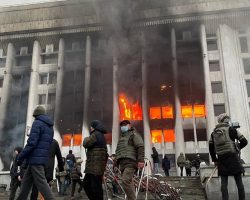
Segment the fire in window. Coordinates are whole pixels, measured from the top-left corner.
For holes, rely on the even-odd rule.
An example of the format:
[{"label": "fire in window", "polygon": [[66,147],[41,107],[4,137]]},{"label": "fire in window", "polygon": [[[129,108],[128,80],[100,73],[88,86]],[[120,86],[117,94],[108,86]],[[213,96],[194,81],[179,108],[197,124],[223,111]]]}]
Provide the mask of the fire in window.
[{"label": "fire in window", "polygon": [[205,106],[203,105],[194,105],[194,113],[195,117],[205,117]]},{"label": "fire in window", "polygon": [[150,110],[150,119],[161,119],[161,107],[151,107]]},{"label": "fire in window", "polygon": [[76,134],[74,134],[73,137],[73,145],[76,146],[81,146],[82,142],[82,134],[80,133]]},{"label": "fire in window", "polygon": [[62,146],[71,146],[71,142],[72,134],[64,134],[62,137]]},{"label": "fire in window", "polygon": [[172,129],[168,129],[170,130],[163,130],[164,138],[164,142],[175,142],[175,137],[174,130]]},{"label": "fire in window", "polygon": [[151,135],[152,143],[161,143],[162,141],[162,130],[151,130]]},{"label": "fire in window", "polygon": [[193,113],[192,105],[189,105],[185,106],[181,106],[182,117],[185,118],[192,118],[192,114],[193,116],[192,111]]},{"label": "fire in window", "polygon": [[138,102],[138,101],[135,103],[131,103],[131,102],[124,94],[120,94],[119,97],[119,101],[120,115],[120,119],[123,120],[142,120],[142,109]]},{"label": "fire in window", "polygon": [[162,109],[162,118],[165,119],[173,119],[173,107],[171,106],[163,106]]}]

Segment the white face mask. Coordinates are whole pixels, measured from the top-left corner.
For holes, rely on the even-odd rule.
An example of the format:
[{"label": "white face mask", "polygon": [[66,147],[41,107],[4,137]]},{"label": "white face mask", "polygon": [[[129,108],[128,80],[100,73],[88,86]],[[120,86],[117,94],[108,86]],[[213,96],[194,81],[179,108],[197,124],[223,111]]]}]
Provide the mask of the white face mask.
[{"label": "white face mask", "polygon": [[121,132],[123,133],[128,132],[129,128],[127,125],[125,126],[121,126]]}]

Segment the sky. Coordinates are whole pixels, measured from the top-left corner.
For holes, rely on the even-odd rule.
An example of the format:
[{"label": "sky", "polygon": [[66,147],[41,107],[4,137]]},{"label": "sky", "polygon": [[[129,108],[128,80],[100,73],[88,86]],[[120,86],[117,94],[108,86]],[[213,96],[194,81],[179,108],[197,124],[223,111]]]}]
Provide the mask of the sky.
[{"label": "sky", "polygon": [[61,0],[6,0],[8,1],[4,0],[0,0],[0,7],[3,7],[17,5],[24,5],[37,3],[46,2],[59,1],[63,1]]}]

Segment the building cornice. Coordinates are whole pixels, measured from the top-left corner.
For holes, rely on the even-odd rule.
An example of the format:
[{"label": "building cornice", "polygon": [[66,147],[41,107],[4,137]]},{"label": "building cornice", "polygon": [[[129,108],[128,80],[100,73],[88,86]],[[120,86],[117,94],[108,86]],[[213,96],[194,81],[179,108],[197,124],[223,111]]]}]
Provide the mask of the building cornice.
[{"label": "building cornice", "polygon": [[[113,0],[94,0],[93,2],[89,0],[74,0],[70,1],[49,3],[7,8],[0,8],[0,17],[5,16],[5,20],[0,21],[0,40],[33,37],[40,37],[52,35],[59,35],[71,33],[88,32],[94,32],[103,30],[109,25],[105,25],[103,15],[100,7],[112,3]],[[134,17],[132,26],[137,29],[139,28],[155,26],[167,24],[186,23],[195,23],[197,22],[207,24],[211,27],[219,23],[230,23],[234,26],[240,26],[243,19],[248,25],[250,14],[250,0],[243,0],[235,2],[232,0],[201,0],[197,3],[192,3],[185,5],[174,4],[167,7],[150,9],[138,7],[137,9],[141,8]],[[184,0],[186,1],[195,2],[191,0]],[[171,0],[170,2],[175,2]],[[23,16],[20,20],[19,18]]]}]

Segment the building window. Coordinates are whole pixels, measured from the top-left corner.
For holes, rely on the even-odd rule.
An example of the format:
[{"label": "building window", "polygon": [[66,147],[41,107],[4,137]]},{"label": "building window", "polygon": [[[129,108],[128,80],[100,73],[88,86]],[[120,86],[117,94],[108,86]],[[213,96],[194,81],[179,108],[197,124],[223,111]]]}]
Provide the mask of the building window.
[{"label": "building window", "polygon": [[214,106],[214,110],[215,116],[219,116],[220,114],[225,113],[225,105],[223,104],[217,104],[215,105]]},{"label": "building window", "polygon": [[250,80],[246,80],[246,85],[247,89],[248,97],[250,97]]},{"label": "building window", "polygon": [[222,84],[222,82],[213,82],[211,83],[212,89],[212,93],[223,93]]},{"label": "building window", "polygon": [[39,102],[37,103],[41,104],[45,104],[46,102],[46,94],[39,94]]},{"label": "building window", "polygon": [[54,93],[49,93],[48,96],[48,100],[47,104],[54,104],[55,102],[56,94]]},{"label": "building window", "polygon": [[194,141],[194,130],[192,129],[185,129],[183,130],[184,132],[184,142],[193,141]]},{"label": "building window", "polygon": [[245,74],[250,74],[250,58],[243,58],[243,62],[244,70]]},{"label": "building window", "polygon": [[240,41],[241,53],[247,53],[248,51],[247,38],[245,37],[240,37],[239,39]]},{"label": "building window", "polygon": [[47,84],[47,74],[40,74],[40,84]]},{"label": "building window", "polygon": [[57,75],[55,71],[54,73],[49,73],[49,84],[56,84],[57,79]]},{"label": "building window", "polygon": [[196,130],[197,136],[197,141],[207,141],[207,136],[206,129],[198,129]]},{"label": "building window", "polygon": [[207,47],[208,51],[213,51],[218,50],[217,41],[216,39],[212,39],[210,40],[211,39],[207,40]]},{"label": "building window", "polygon": [[5,79],[1,78],[0,79],[0,88],[4,87],[3,86],[3,80]]},{"label": "building window", "polygon": [[218,60],[216,61],[209,61],[209,67],[210,71],[220,71],[220,65]]}]

